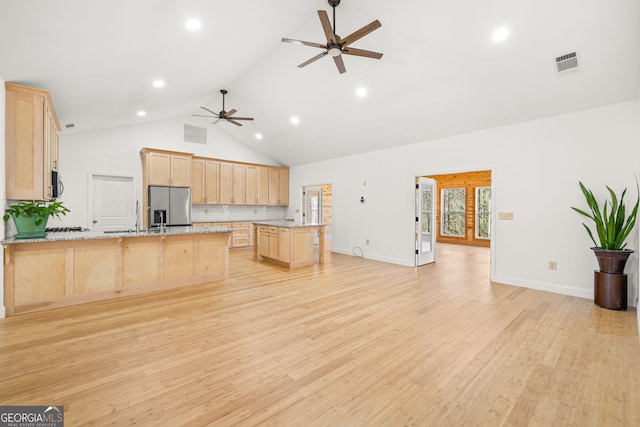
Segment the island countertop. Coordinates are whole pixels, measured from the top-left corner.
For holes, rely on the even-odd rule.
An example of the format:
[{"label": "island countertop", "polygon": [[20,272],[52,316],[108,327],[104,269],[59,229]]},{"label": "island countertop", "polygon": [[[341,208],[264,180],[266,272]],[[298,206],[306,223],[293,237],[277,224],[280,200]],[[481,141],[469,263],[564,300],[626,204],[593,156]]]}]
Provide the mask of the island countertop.
[{"label": "island countertop", "polygon": [[147,230],[138,232],[134,231],[110,232],[83,231],[85,232],[49,232],[46,237],[30,239],[17,239],[14,237],[10,237],[0,242],[3,245],[11,244],[64,241],[105,239],[146,237],[155,236],[168,236],[198,234],[221,233],[234,232],[233,228],[214,226],[207,226],[203,227],[193,226],[177,226],[173,227],[168,227],[162,231],[158,229]]},{"label": "island countertop", "polygon": [[295,221],[280,220],[278,221],[251,221],[253,225],[258,225],[270,227],[287,228],[296,228],[317,227],[324,227],[326,224],[303,224],[299,222]]}]

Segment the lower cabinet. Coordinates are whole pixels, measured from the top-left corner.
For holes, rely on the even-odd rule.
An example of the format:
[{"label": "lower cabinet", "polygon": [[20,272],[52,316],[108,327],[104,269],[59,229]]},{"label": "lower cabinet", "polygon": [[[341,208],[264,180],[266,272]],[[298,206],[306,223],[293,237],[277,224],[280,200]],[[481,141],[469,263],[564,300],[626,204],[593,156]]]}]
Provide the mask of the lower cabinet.
[{"label": "lower cabinet", "polygon": [[308,227],[302,228],[270,227],[268,226],[259,226],[258,231],[258,255],[271,261],[285,266],[291,269],[312,265],[314,261],[313,228]]},{"label": "lower cabinet", "polygon": [[202,222],[200,223],[193,223],[193,226],[215,226],[228,228],[232,228],[235,230],[233,231],[230,248],[239,248],[253,246],[253,235],[250,230],[252,226],[250,222]]}]

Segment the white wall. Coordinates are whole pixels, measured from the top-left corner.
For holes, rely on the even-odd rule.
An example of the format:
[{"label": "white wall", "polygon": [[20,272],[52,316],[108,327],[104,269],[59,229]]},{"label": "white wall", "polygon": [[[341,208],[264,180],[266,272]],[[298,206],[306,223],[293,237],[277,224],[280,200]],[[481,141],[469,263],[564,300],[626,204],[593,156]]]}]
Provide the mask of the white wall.
[{"label": "white wall", "polygon": [[[577,184],[580,179],[599,196],[605,196],[605,184],[619,191],[628,186],[631,197],[626,199],[631,203],[636,197],[634,174],[640,173],[640,104],[635,101],[596,109],[507,126],[380,151],[295,167],[291,168],[291,214],[298,219],[302,209],[301,190],[304,185],[331,183],[333,192],[333,251],[351,254],[354,247],[361,247],[366,258],[410,266],[414,266],[414,181],[416,176],[470,170],[491,169],[495,212],[514,212],[514,221],[494,221],[492,247],[493,281],[589,298],[593,298],[593,271],[598,265],[590,249],[593,245],[582,227],[579,215],[571,210],[571,206],[587,207]],[[636,305],[638,291],[638,233],[633,233],[630,248],[636,250],[628,263],[630,304]],[[557,271],[547,270],[549,260],[557,260]],[[360,196],[365,196],[366,204],[360,204]]]},{"label": "white wall", "polygon": [[201,156],[248,162],[276,165],[274,161],[263,156],[214,127],[207,127],[207,145],[184,142],[183,127],[185,123],[197,126],[202,126],[191,118],[180,118],[100,131],[72,134],[61,133],[60,144],[60,172],[65,188],[64,195],[60,198],[72,212],[61,219],[59,225],[89,227],[88,210],[87,204],[90,173],[99,173],[134,176],[137,199],[142,200],[142,165],[139,152],[141,148],[145,147],[186,152]]}]

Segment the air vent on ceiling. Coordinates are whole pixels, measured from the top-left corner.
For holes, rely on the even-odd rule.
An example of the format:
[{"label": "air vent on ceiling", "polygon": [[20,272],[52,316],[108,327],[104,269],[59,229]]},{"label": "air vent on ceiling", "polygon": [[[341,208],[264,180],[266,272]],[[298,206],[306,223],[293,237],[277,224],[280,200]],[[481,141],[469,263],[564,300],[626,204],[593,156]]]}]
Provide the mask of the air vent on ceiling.
[{"label": "air vent on ceiling", "polygon": [[207,140],[207,129],[205,128],[184,124],[184,140],[187,142],[191,142],[195,143],[206,144]]},{"label": "air vent on ceiling", "polygon": [[75,124],[73,123],[68,123],[63,126],[68,129],[70,128],[74,128],[75,126]]},{"label": "air vent on ceiling", "polygon": [[555,58],[557,72],[562,73],[570,70],[574,70],[578,68],[578,61],[576,51],[571,53],[567,54]]}]

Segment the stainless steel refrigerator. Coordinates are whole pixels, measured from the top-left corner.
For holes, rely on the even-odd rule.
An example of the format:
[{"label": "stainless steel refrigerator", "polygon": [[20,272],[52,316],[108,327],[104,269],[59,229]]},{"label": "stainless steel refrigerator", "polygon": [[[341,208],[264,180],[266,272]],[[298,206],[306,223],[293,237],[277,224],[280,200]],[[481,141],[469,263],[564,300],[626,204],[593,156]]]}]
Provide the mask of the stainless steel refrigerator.
[{"label": "stainless steel refrigerator", "polygon": [[149,227],[156,227],[162,224],[169,226],[191,226],[191,188],[185,187],[148,186],[148,202],[149,206],[148,219]]}]

